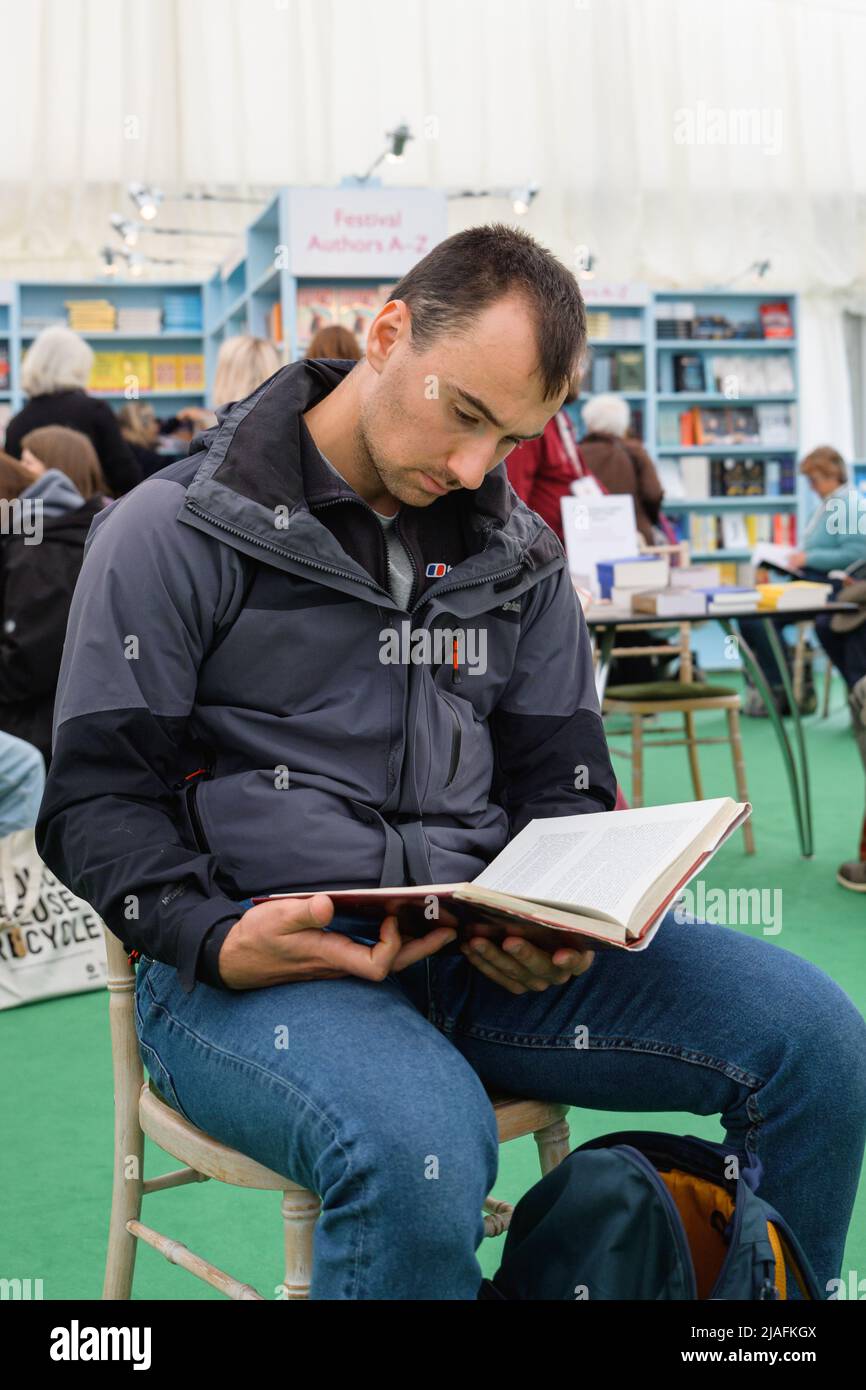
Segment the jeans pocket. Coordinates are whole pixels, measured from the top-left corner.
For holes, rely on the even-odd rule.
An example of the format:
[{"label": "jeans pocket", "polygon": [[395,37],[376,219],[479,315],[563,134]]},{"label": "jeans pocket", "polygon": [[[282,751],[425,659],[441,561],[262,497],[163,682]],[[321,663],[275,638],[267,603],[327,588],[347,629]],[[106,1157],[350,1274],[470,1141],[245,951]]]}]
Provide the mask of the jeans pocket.
[{"label": "jeans pocket", "polygon": [[145,1042],[145,1033],[152,1037],[151,1029],[165,1016],[165,1010],[156,1004],[141,980],[135,994],[135,1020],[140,1056],[150,1079],[162,1098],[185,1119],[191,1123],[196,1123],[180,1102],[171,1073],[151,1040]]}]

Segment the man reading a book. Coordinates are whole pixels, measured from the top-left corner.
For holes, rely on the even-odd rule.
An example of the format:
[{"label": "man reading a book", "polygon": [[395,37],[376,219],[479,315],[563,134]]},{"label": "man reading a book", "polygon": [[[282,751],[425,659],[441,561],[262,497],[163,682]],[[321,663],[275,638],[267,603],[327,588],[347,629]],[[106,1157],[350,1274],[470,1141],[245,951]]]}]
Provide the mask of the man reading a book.
[{"label": "man reading a book", "polygon": [[[169,465],[95,520],[70,617],[56,706],[52,763],[36,835],[41,855],[62,880],[93,905],[137,958],[136,1009],[142,1055],[158,1092],[197,1127],[322,1196],[311,1295],[323,1299],[475,1299],[480,1283],[481,1204],[495,1182],[499,1145],[489,1091],[553,1099],[585,1108],[720,1114],[732,1153],[757,1152],[765,1168],[763,1193],[793,1225],[822,1282],[838,1274],[863,1152],[866,1123],[866,1025],[841,990],[818,969],[756,936],[667,916],[645,951],[544,949],[516,937],[455,939],[432,901],[429,935],[405,940],[392,917],[375,928],[335,910],[326,890],[471,882],[531,820],[612,811],[616,789],[594,688],[590,643],[558,539],[510,488],[503,459],[518,442],[539,437],[561,404],[586,346],[584,306],[574,276],[522,230],[478,226],[445,240],[403,277],[372,323],[362,361],[305,360],[283,368],[245,399],[225,408],[188,458]],[[293,890],[313,893],[306,901],[251,899]]]}]

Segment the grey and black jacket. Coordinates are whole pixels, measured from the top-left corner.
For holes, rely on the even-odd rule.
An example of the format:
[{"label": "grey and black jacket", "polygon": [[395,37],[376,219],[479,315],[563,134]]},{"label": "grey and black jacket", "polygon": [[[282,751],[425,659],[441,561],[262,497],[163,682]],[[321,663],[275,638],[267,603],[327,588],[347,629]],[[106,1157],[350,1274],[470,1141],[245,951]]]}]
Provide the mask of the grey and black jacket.
[{"label": "grey and black jacket", "polygon": [[470,880],[532,818],[612,809],[615,784],[595,694],[588,636],[558,539],[516,496],[500,463],[475,491],[457,490],[422,508],[402,507],[397,525],[417,572],[407,612],[388,593],[385,535],[371,508],[325,464],[302,418],[355,364],[317,360],[288,366],[227,411],[190,456],[167,467],[96,518],[69,619],[55,710],[53,759],[37,826],[38,851],[61,880],[94,906],[123,944],[176,967],[187,992],[200,980],[219,988],[218,949],[249,896],[279,891]]}]

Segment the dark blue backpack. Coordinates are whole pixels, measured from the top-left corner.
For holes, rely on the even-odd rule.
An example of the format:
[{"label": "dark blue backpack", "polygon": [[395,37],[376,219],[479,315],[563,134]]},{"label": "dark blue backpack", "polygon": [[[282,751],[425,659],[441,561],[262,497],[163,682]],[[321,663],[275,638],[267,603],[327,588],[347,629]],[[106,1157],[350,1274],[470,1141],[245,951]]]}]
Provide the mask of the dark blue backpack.
[{"label": "dark blue backpack", "polygon": [[761,1163],[751,1155],[732,1165],[730,1149],[689,1136],[681,1137],[655,1132],[620,1132],[584,1143],[530,1189],[514,1208],[498,1273],[481,1285],[480,1299],[557,1300],[752,1300],[789,1298],[795,1280],[804,1299],[821,1299],[809,1261],[782,1217],[756,1193],[761,1177]]}]

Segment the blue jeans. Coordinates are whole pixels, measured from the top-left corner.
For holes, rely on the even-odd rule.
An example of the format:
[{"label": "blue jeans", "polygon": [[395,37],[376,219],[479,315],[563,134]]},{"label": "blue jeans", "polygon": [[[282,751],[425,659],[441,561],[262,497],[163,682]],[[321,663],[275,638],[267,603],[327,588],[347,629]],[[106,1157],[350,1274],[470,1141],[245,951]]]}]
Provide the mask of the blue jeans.
[{"label": "blue jeans", "polygon": [[45,762],[39,750],[21,739],[0,730],[0,837],[20,829],[32,828],[35,824],[45,785]]},{"label": "blue jeans", "polygon": [[[598,952],[589,971],[561,986],[514,996],[479,973],[460,955],[439,955],[377,983],[352,978],[294,983],[246,992],[221,991],[199,983],[189,996],[180,988],[174,968],[144,958],[137,971],[136,1008],[142,1059],[170,1104],[203,1130],[322,1196],[323,1209],[314,1240],[313,1299],[475,1299],[480,1283],[481,1204],[497,1178],[497,1128],[485,1088],[601,1110],[721,1114],[731,1152],[756,1152],[765,1166],[761,1192],[789,1222],[811,1260],[820,1288],[839,1274],[866,1138],[866,1023],[839,986],[817,967],[769,942],[712,924],[679,924],[669,914],[650,947],[641,953]],[[576,1028],[588,1029],[588,1046],[576,1047]]]}]

